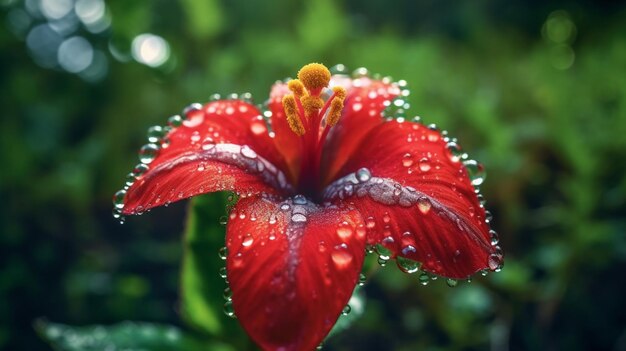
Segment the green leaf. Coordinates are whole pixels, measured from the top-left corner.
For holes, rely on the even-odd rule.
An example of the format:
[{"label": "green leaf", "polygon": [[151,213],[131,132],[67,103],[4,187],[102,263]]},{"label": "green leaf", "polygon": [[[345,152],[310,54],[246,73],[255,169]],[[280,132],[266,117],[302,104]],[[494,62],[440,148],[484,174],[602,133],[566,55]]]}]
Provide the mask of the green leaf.
[{"label": "green leaf", "polygon": [[219,250],[224,246],[225,241],[224,237],[225,227],[219,223],[219,217],[225,214],[225,200],[223,195],[205,195],[196,197],[191,201],[184,241],[185,246],[183,262],[181,296],[182,300],[181,311],[186,322],[199,331],[226,340],[239,342],[238,349],[242,349],[249,344],[249,340],[237,321],[225,315],[223,309],[225,301],[223,297],[224,290],[227,286],[224,280],[219,275],[220,268],[225,267],[225,262],[218,255]]},{"label": "green leaf", "polygon": [[231,346],[215,342],[204,342],[182,332],[178,327],[141,322],[132,322],[128,321],[109,326],[97,325],[79,327],[47,322],[39,319],[35,324],[35,328],[41,337],[47,341],[55,350],[64,351],[88,351],[115,350],[138,351],[199,351],[203,350],[226,351],[236,350]]}]

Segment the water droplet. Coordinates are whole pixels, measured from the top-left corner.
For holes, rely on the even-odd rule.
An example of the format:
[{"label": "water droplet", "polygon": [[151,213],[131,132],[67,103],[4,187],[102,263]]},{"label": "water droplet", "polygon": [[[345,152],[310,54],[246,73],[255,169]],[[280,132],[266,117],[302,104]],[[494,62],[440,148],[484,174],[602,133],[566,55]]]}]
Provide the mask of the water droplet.
[{"label": "water droplet", "polygon": [[371,172],[366,168],[362,168],[356,171],[356,177],[359,182],[366,182],[370,180],[371,178]]},{"label": "water droplet", "polygon": [[418,208],[423,214],[427,214],[430,210],[432,205],[429,199],[425,197],[420,197],[418,200]]},{"label": "water droplet", "polygon": [[419,167],[420,171],[424,172],[428,172],[431,168],[431,164],[429,159],[425,157],[424,157],[419,160]]},{"label": "water droplet", "polygon": [[499,237],[496,231],[494,230],[490,230],[489,233],[490,235],[491,245],[495,246],[496,245],[499,243]]},{"label": "water droplet", "polygon": [[236,318],[233,306],[232,301],[228,300],[224,305],[223,311],[225,315],[232,318]]},{"label": "water droplet", "polygon": [[159,148],[156,144],[152,143],[150,143],[145,145],[140,149],[139,154],[139,159],[141,163],[148,164],[150,163],[156,158]]},{"label": "water droplet", "polygon": [[205,137],[202,142],[202,144],[201,148],[206,151],[213,150],[215,149],[215,142],[213,138],[209,137]]},{"label": "water droplet", "polygon": [[226,279],[227,277],[227,271],[226,267],[221,267],[219,270],[219,274],[221,278]]},{"label": "water droplet", "polygon": [[357,227],[356,231],[357,237],[361,239],[363,239],[366,235],[366,230],[364,225],[362,224],[361,224]]},{"label": "water droplet", "polygon": [[450,153],[450,160],[455,163],[460,161],[462,154],[462,152],[460,146],[455,142],[448,142],[446,146],[448,150]]},{"label": "water droplet", "polygon": [[420,263],[414,260],[407,258],[399,256],[396,258],[396,262],[399,268],[404,272],[410,274],[414,273],[418,271],[420,267]]},{"label": "water droplet", "polygon": [[123,209],[124,205],[124,200],[126,193],[126,191],[124,190],[120,190],[114,194],[113,199],[113,204],[116,209]]},{"label": "water droplet", "polygon": [[246,145],[244,145],[243,147],[242,145],[241,151],[240,151],[243,156],[250,159],[254,159],[258,157],[257,156],[256,152]]},{"label": "water droplet", "polygon": [[387,264],[388,260],[385,259],[381,257],[379,257],[377,261],[380,266],[383,267]]},{"label": "water droplet", "polygon": [[256,120],[251,123],[250,128],[253,134],[258,135],[259,135],[263,134],[267,132],[267,127],[265,126],[265,122],[261,120]]},{"label": "water droplet", "polygon": [[[387,247],[383,244],[377,244],[376,247],[376,251],[380,258],[386,261],[390,259],[392,253],[391,249]],[[393,238],[389,237],[387,238],[391,238],[391,243],[393,243]]]},{"label": "water droplet", "polygon": [[348,315],[351,311],[351,307],[349,304],[345,306],[342,311],[341,314],[345,316],[346,315]]},{"label": "water droplet", "polygon": [[250,233],[247,233],[244,238],[242,242],[242,244],[244,247],[248,247],[252,245],[254,241],[254,239]]},{"label": "water droplet", "polygon": [[370,229],[374,228],[376,224],[375,219],[371,216],[366,219],[366,227]]},{"label": "water droplet", "polygon": [[227,216],[224,215],[219,218],[219,223],[222,225],[226,225],[228,223],[228,219]]},{"label": "water droplet", "polygon": [[295,195],[293,199],[294,204],[301,205],[305,205],[307,202],[306,198],[302,195],[298,194],[299,195]]},{"label": "water droplet", "polygon": [[286,203],[285,203],[283,204],[282,204],[280,208],[282,209],[280,210],[286,211],[290,209],[290,205]]},{"label": "water droplet", "polygon": [[156,143],[160,141],[163,137],[165,135],[165,131],[163,127],[156,125],[158,126],[153,126],[149,128],[147,133],[148,141],[152,143]]},{"label": "water droplet", "polygon": [[503,261],[502,260],[502,256],[497,254],[491,254],[488,260],[488,264],[489,268],[493,271],[498,271],[501,269]]},{"label": "water droplet", "polygon": [[364,286],[365,282],[366,282],[366,278],[365,274],[361,273],[360,272],[358,283],[359,286]]},{"label": "water droplet", "polygon": [[179,127],[181,126],[183,121],[182,117],[178,115],[175,115],[168,118],[168,125],[174,128]]},{"label": "water droplet", "polygon": [[486,174],[483,165],[474,160],[467,160],[463,162],[463,163],[467,170],[472,185],[477,186],[481,185],[484,181]]},{"label": "water droplet", "polygon": [[348,250],[344,243],[343,245],[339,245],[334,248],[331,254],[331,258],[335,265],[339,269],[343,269],[348,267],[353,260],[353,256]]},{"label": "water droplet", "polygon": [[416,253],[416,249],[414,246],[410,245],[405,245],[407,246],[403,247],[401,251],[402,255],[407,256],[411,255]]},{"label": "water droplet", "polygon": [[200,139],[201,137],[199,132],[197,131],[195,131],[191,134],[190,139],[191,143],[193,144],[197,143]]},{"label": "water droplet", "polygon": [[326,252],[327,249],[326,244],[324,241],[320,241],[318,245],[318,249],[320,253]]},{"label": "water droplet", "polygon": [[430,279],[427,273],[426,272],[422,272],[419,277],[418,279],[419,279],[420,284],[425,286],[426,285],[429,283]]},{"label": "water droplet", "polygon": [[219,249],[218,254],[221,260],[226,260],[228,253],[228,249],[225,247],[223,247]]},{"label": "water droplet", "polygon": [[343,240],[347,240],[351,237],[353,233],[353,229],[348,223],[348,222],[343,221],[339,226],[336,231],[337,235]]},{"label": "water droplet", "polygon": [[211,95],[210,94],[209,99],[211,101],[216,101],[221,99],[221,95],[216,93]]},{"label": "water droplet", "polygon": [[276,214],[271,214],[268,220],[268,223],[273,225],[274,224],[277,222],[277,218]]},{"label": "water droplet", "polygon": [[299,213],[293,213],[291,217],[292,222],[301,223],[305,222],[307,221],[307,217],[303,214]]},{"label": "water droplet", "polygon": [[410,153],[407,153],[403,156],[402,160],[402,164],[404,167],[408,167],[412,166],[414,162],[413,157]]},{"label": "water droplet", "polygon": [[227,301],[231,301],[232,299],[232,290],[228,287],[226,287],[223,292],[223,298]]},{"label": "water droplet", "polygon": [[446,284],[450,287],[456,287],[458,285],[458,281],[454,279],[449,278],[447,279],[446,280]]}]

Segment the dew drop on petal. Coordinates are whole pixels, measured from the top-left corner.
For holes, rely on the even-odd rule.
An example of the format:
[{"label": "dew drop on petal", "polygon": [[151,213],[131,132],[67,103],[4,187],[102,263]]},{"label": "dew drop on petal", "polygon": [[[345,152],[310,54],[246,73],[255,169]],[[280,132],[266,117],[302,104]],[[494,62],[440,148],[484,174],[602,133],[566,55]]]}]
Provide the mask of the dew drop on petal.
[{"label": "dew drop on petal", "polygon": [[253,244],[254,240],[254,239],[250,233],[247,233],[244,238],[242,242],[242,245],[245,247],[249,247]]},{"label": "dew drop on petal", "polygon": [[202,144],[201,148],[206,151],[213,150],[214,150],[215,146],[215,141],[210,137],[205,137],[203,141],[202,140]]},{"label": "dew drop on petal", "polygon": [[164,137],[165,133],[163,127],[157,125],[149,128],[147,133],[148,141],[152,143],[156,143],[158,142]]},{"label": "dew drop on petal", "polygon": [[231,318],[236,318],[235,315],[233,306],[232,301],[229,300],[224,304],[223,311],[225,315]]},{"label": "dew drop on petal", "polygon": [[411,245],[406,245],[408,246],[403,247],[401,251],[401,253],[405,256],[412,255],[410,254],[415,254],[417,251],[415,247]]},{"label": "dew drop on petal", "polygon": [[333,262],[338,269],[344,269],[348,267],[353,260],[353,255],[347,250],[347,246],[344,244],[335,247],[331,254],[331,258]]},{"label": "dew drop on petal", "polygon": [[356,173],[356,177],[359,182],[366,182],[370,180],[371,178],[371,172],[366,168],[360,168]]},{"label": "dew drop on petal", "polygon": [[291,221],[294,222],[299,223],[303,223],[307,221],[307,217],[303,214],[299,213],[293,213],[291,217]]},{"label": "dew drop on petal", "polygon": [[402,164],[404,167],[408,167],[412,166],[414,162],[413,157],[410,153],[407,153],[403,156],[402,160]]},{"label": "dew drop on petal", "polygon": [[366,281],[366,277],[365,274],[361,273],[360,272],[358,283],[359,286],[363,286],[364,285]]},{"label": "dew drop on petal", "polygon": [[299,195],[295,195],[293,199],[294,204],[301,205],[305,205],[307,202],[306,198],[302,195],[298,194]]},{"label": "dew drop on petal", "polygon": [[450,287],[456,287],[458,285],[458,281],[454,279],[449,278],[447,279],[446,280],[446,284]]},{"label": "dew drop on petal", "polygon": [[258,157],[257,156],[256,152],[246,145],[244,145],[243,147],[242,145],[241,151],[240,151],[242,155],[243,156],[250,159],[254,159]]},{"label": "dew drop on petal", "polygon": [[431,168],[431,163],[429,159],[425,157],[424,157],[419,160],[419,167],[420,171],[424,172],[428,172]]},{"label": "dew drop on petal", "polygon": [[417,272],[419,270],[420,266],[419,262],[416,261],[411,259],[399,256],[396,258],[396,262],[399,268],[404,272],[410,274]]},{"label": "dew drop on petal", "polygon": [[419,277],[420,284],[425,286],[426,285],[429,283],[430,279],[430,278],[426,272],[422,272]]},{"label": "dew drop on petal", "polygon": [[156,144],[152,143],[150,143],[145,145],[140,149],[139,154],[139,159],[141,163],[148,164],[150,163],[156,158],[159,148]]},{"label": "dew drop on petal", "polygon": [[251,123],[250,128],[253,134],[258,135],[259,135],[263,134],[267,132],[267,128],[263,120],[256,120]]},{"label": "dew drop on petal", "polygon": [[114,194],[113,199],[113,204],[116,209],[122,209],[124,206],[124,200],[126,193],[126,191],[124,190],[120,190]]},{"label": "dew drop on petal", "polygon": [[370,229],[374,228],[376,224],[374,217],[371,216],[366,219],[366,227]]},{"label": "dew drop on petal", "polygon": [[488,260],[488,264],[489,268],[493,271],[498,271],[501,269],[502,263],[502,256],[497,254],[491,254]]},{"label": "dew drop on petal", "polygon": [[168,118],[168,125],[174,128],[179,127],[181,126],[183,121],[182,117],[178,115],[175,115]]},{"label": "dew drop on petal", "polygon": [[341,313],[341,314],[345,316],[346,315],[348,315],[351,311],[351,307],[350,305],[346,305],[343,309]]},{"label": "dew drop on petal", "polygon": [[484,181],[486,175],[484,169],[483,165],[474,160],[467,160],[463,162],[463,163],[467,170],[472,185],[477,186],[481,185]]},{"label": "dew drop on petal", "polygon": [[422,197],[418,199],[418,208],[423,214],[427,214],[430,210],[432,205],[429,199],[425,197]]},{"label": "dew drop on petal", "polygon": [[218,254],[221,260],[226,260],[228,253],[228,249],[225,247],[223,247],[219,249]]},{"label": "dew drop on petal", "polygon": [[232,299],[232,290],[228,287],[226,287],[223,292],[223,298],[227,301],[231,301]]},{"label": "dew drop on petal", "polygon": [[349,239],[352,235],[353,233],[353,229],[348,223],[344,221],[339,226],[336,231],[338,237],[344,240],[345,240]]}]

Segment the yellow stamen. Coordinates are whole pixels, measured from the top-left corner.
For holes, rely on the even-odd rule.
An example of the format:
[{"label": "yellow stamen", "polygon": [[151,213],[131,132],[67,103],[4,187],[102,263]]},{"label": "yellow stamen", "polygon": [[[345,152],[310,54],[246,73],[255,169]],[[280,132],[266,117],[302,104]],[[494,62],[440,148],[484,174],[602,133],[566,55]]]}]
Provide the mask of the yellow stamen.
[{"label": "yellow stamen", "polygon": [[288,86],[289,90],[292,91],[296,99],[299,99],[307,94],[305,90],[304,86],[300,80],[294,79],[296,80],[293,80],[289,81]]},{"label": "yellow stamen", "polygon": [[326,118],[326,124],[329,126],[334,126],[338,121],[341,116],[344,104],[343,103],[346,96],[346,92],[344,88],[339,86],[333,88],[335,96],[333,100],[331,101],[329,110],[328,114]]},{"label": "yellow stamen", "polygon": [[302,67],[298,73],[298,77],[299,79],[309,92],[312,95],[319,95],[322,88],[328,86],[331,76],[330,72],[323,64],[317,63],[312,63],[306,65]]},{"label": "yellow stamen", "polygon": [[297,112],[297,108],[296,103],[294,95],[285,95],[282,101],[286,116],[289,126],[294,133],[300,136],[305,135],[305,130],[301,120]]},{"label": "yellow stamen", "polygon": [[305,112],[306,117],[308,118],[319,111],[324,105],[324,103],[323,99],[318,96],[308,95],[301,98],[301,102]]}]

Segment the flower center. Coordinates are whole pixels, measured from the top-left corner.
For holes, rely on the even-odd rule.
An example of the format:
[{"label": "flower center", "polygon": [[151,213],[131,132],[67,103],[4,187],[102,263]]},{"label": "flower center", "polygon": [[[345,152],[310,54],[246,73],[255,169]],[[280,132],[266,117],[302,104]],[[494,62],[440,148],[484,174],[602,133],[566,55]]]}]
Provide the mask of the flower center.
[{"label": "flower center", "polygon": [[298,73],[298,79],[292,80],[287,84],[292,93],[285,96],[282,101],[288,123],[292,131],[300,137],[302,154],[301,160],[298,189],[302,192],[310,195],[314,198],[314,194],[319,193],[320,183],[320,164],[324,144],[330,130],[338,121],[341,115],[346,94],[344,87],[333,87],[333,93],[325,102],[321,96],[322,89],[327,88],[331,77],[330,71],[323,64],[311,63],[302,67]]}]

